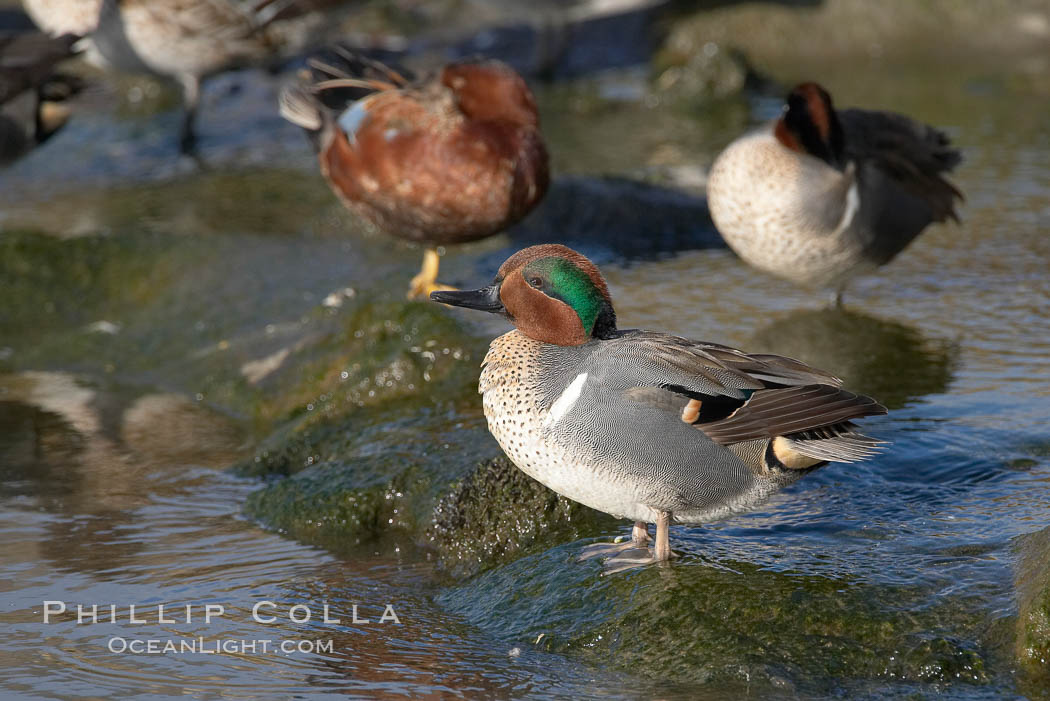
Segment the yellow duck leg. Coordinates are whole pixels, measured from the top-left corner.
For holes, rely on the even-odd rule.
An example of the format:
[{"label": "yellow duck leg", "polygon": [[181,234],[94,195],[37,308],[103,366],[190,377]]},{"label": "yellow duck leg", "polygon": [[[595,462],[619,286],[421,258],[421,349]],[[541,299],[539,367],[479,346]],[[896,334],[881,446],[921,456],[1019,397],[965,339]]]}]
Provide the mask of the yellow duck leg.
[{"label": "yellow duck leg", "polygon": [[424,252],[424,258],[420,273],[412,278],[407,296],[410,299],[427,299],[431,292],[441,290],[453,290],[457,288],[436,283],[439,269],[440,257],[437,249],[428,247]]}]

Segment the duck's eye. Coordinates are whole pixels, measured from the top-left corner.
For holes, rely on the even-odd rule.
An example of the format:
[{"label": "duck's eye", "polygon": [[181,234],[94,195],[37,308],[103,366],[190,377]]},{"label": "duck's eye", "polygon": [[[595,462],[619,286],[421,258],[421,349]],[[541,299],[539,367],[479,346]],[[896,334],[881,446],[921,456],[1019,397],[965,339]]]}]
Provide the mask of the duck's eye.
[{"label": "duck's eye", "polygon": [[543,280],[538,277],[530,277],[527,281],[529,285],[535,288],[541,288],[543,285]]}]

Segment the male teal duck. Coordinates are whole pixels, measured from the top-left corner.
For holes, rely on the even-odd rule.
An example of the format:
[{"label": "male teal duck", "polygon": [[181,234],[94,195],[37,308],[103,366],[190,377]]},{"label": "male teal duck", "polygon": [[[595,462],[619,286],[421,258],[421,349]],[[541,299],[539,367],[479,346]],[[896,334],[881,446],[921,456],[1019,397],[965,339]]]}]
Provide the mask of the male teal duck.
[{"label": "male teal duck", "polygon": [[[726,346],[645,330],[619,330],[608,288],[595,264],[565,246],[549,244],[527,248],[510,257],[500,268],[491,285],[474,291],[435,291],[430,297],[437,302],[502,314],[517,327],[493,341],[484,360],[479,385],[489,429],[509,457],[524,472],[564,496],[617,517],[635,520],[632,541],[621,547],[637,549],[616,559],[640,563],[670,559],[669,523],[703,523],[750,510],[779,489],[827,462],[853,462],[871,456],[879,442],[856,432],[853,419],[887,412],[875,399],[842,389],[838,378],[796,360],[775,355],[745,353]],[[647,523],[657,523],[654,551],[649,555]]]},{"label": "male teal duck", "polygon": [[728,245],[748,264],[803,286],[830,289],[837,304],[852,277],[888,263],[932,222],[958,221],[954,202],[963,195],[943,177],[962,160],[944,132],[896,113],[851,109],[835,111],[829,93],[814,82],[796,86],[789,95],[781,118],[733,141],[716,159],[708,180],[708,201],[712,219]]},{"label": "male teal duck", "polygon": [[309,132],[318,151],[321,172],[346,207],[382,231],[426,246],[422,270],[410,283],[409,297],[424,297],[433,290],[445,288],[437,283],[439,259],[436,247],[481,239],[495,234],[521,220],[543,198],[549,183],[548,158],[539,127],[539,118],[533,95],[522,78],[510,67],[496,60],[471,59],[454,62],[421,79],[338,47],[310,62],[312,71],[305,83],[287,88],[281,95],[281,115]]}]

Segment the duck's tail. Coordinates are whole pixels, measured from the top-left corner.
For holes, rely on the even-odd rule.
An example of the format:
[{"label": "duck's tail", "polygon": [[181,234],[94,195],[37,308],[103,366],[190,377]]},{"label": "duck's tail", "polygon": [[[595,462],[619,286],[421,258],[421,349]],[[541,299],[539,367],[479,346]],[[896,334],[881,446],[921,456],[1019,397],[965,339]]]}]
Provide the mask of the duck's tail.
[{"label": "duck's tail", "polygon": [[944,177],[962,161],[962,153],[953,146],[947,134],[939,129],[897,113],[856,109],[840,110],[838,115],[846,134],[848,158],[872,162],[889,175],[901,186],[926,202],[933,220],[941,223],[949,219],[959,222],[959,218],[955,208],[956,202],[964,200],[963,193]]},{"label": "duck's tail", "polygon": [[411,74],[382,61],[341,45],[336,45],[309,58],[306,67],[300,73],[298,82],[285,88],[279,98],[280,113],[285,119],[315,135],[320,133],[354,103],[376,92],[401,88],[408,85],[413,78]]},{"label": "duck's tail", "polygon": [[802,469],[820,462],[855,462],[872,456],[882,443],[855,431],[854,419],[887,413],[886,408],[870,397],[853,393],[828,384],[812,384],[755,391],[744,403],[724,418],[696,425],[714,441],[726,446],[758,439],[769,440],[774,456],[787,467]]},{"label": "duck's tail", "polygon": [[790,462],[783,460],[783,456],[795,454],[819,461],[852,463],[864,460],[873,456],[882,450],[884,442],[855,431],[856,425],[851,422],[843,422],[838,424],[808,430],[777,437],[773,443],[773,449],[782,462],[790,466]]},{"label": "duck's tail", "polygon": [[375,92],[406,87],[415,78],[409,72],[374,57],[341,45],[335,45],[309,58],[303,76],[303,86],[315,95],[328,109],[340,111],[352,103]]},{"label": "duck's tail", "polygon": [[310,132],[320,132],[325,124],[325,112],[322,104],[315,95],[299,85],[292,85],[284,88],[279,97],[279,113],[286,120]]}]

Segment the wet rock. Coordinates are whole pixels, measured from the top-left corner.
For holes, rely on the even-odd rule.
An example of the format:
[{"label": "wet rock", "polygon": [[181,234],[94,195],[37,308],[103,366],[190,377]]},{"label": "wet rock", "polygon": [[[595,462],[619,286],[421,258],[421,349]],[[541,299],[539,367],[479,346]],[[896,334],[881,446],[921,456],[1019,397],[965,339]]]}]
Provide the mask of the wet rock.
[{"label": "wet rock", "polygon": [[347,317],[343,331],[308,348],[263,383],[263,390],[275,397],[260,411],[272,421],[286,415],[286,424],[265,441],[253,457],[237,467],[242,474],[283,477],[256,491],[245,506],[249,516],[301,540],[338,551],[381,541],[397,547],[414,542],[436,548],[446,569],[458,577],[513,559],[536,548],[616,528],[610,519],[557,495],[525,475],[504,458],[487,432],[477,391],[477,366],[485,341],[474,339],[445,309],[429,303],[365,303]]},{"label": "wet rock", "polygon": [[246,506],[248,515],[305,541],[338,549],[391,537],[403,541],[421,541],[436,501],[472,464],[497,454],[499,449],[486,432],[477,393],[478,357],[484,346],[439,305],[423,303],[356,301],[357,305],[344,319],[342,330],[293,354],[289,363],[264,381],[262,388],[270,398],[259,408],[259,417],[280,426],[257,450],[255,456],[237,466],[240,473],[271,477],[284,476],[253,495]]},{"label": "wet rock", "polygon": [[482,463],[466,478],[451,488],[435,507],[428,542],[439,551],[443,567],[455,576],[470,576],[485,568],[510,561],[542,547],[614,530],[618,521],[555,493],[521,471],[503,456]]},{"label": "wet rock", "polygon": [[385,471],[377,465],[364,466],[361,462],[322,464],[259,490],[250,496],[245,507],[247,513],[270,527],[304,542],[322,546],[336,552],[345,552],[357,546],[385,539],[394,543],[399,539],[413,541],[426,511],[418,502],[430,503],[428,485],[418,469],[408,468],[388,479],[371,485],[360,473],[372,474]]},{"label": "wet rock", "polygon": [[1016,578],[1019,610],[1015,656],[1026,677],[1025,682],[1034,696],[1045,696],[1050,690],[1050,527],[1020,539],[1020,556]]},{"label": "wet rock", "polygon": [[[402,430],[421,430],[421,437],[406,439],[424,455],[436,436],[423,434],[457,420],[451,410],[480,413],[480,402],[476,401],[477,359],[485,343],[473,336],[439,305],[423,302],[378,302],[370,299],[354,307],[342,320],[339,329],[292,352],[287,361],[260,384],[267,397],[256,408],[257,419],[284,427],[263,444],[252,463],[241,468],[254,474],[292,474],[309,466],[353,452],[354,444],[364,439],[391,437]],[[389,443],[402,453],[407,443]]]},{"label": "wet rock", "polygon": [[704,100],[725,98],[737,94],[743,90],[749,79],[749,69],[740,54],[710,41],[697,48],[691,38],[679,33],[670,38],[653,60],[657,86],[662,93],[671,95],[678,99],[700,99]]},{"label": "wet rock", "polygon": [[547,550],[485,573],[466,584],[444,591],[439,602],[509,642],[533,644],[543,650],[574,653],[603,668],[609,666],[677,684],[718,683],[717,688],[760,694],[785,689],[804,694],[848,694],[875,686],[906,692],[919,683],[982,684],[989,680],[979,601],[946,598],[931,607],[924,604],[929,593],[917,588],[875,585],[841,578],[772,571],[744,562],[722,561],[714,565],[686,556],[671,567],[652,567],[605,577],[599,565],[576,563],[577,544]]}]

